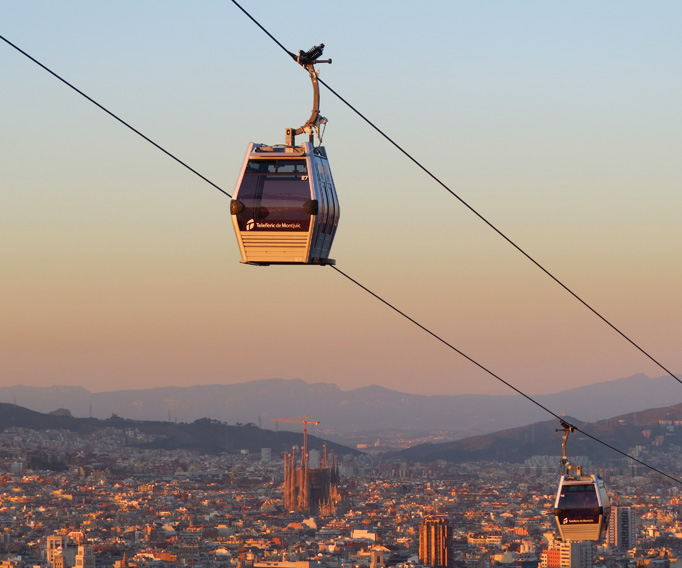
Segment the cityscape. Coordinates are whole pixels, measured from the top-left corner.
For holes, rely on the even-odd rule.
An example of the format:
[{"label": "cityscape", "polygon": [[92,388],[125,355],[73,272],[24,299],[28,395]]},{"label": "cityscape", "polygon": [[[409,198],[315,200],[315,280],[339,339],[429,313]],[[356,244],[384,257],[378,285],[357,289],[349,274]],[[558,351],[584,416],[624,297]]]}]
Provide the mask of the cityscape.
[{"label": "cityscape", "polygon": [[682,382],[681,317],[679,106],[680,3],[447,2],[203,2],[75,1],[1,3],[0,62],[5,73],[2,162],[3,307],[0,346],[0,568],[682,568]]},{"label": "cityscape", "polygon": [[592,467],[590,472],[601,474],[609,487],[612,506],[608,528],[602,542],[561,540],[554,517],[554,505],[560,472],[558,456],[537,456],[520,464],[486,462],[452,465],[442,460],[426,463],[384,460],[380,454],[342,454],[306,448],[306,439],[289,454],[275,455],[271,448],[214,455],[185,450],[140,450],[130,445],[141,433],[113,427],[87,436],[57,430],[36,431],[25,428],[6,428],[0,435],[1,467],[0,508],[2,568],[42,567],[46,568],[149,567],[194,566],[204,568],[363,568],[434,566],[485,568],[496,566],[512,568],[677,567],[682,531],[679,488],[667,478],[633,463],[607,468]]}]

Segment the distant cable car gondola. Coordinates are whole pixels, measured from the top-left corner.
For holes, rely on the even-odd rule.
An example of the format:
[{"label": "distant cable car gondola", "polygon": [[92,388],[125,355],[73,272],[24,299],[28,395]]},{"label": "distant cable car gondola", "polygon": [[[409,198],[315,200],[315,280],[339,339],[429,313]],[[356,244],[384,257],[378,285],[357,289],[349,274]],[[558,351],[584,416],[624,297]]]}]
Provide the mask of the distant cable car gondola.
[{"label": "distant cable car gondola", "polygon": [[583,475],[581,466],[572,466],[566,456],[566,442],[569,433],[573,431],[574,427],[562,421],[563,431],[563,458],[561,462],[564,472],[561,478],[554,506],[554,512],[558,528],[563,540],[582,541],[597,541],[602,539],[607,529],[611,510],[609,497],[603,479],[598,475]]},{"label": "distant cable car gondola", "polygon": [[[326,119],[319,113],[319,87],[314,63],[331,63],[331,60],[319,61],[324,45],[322,44],[293,57],[308,70],[314,89],[313,111],[307,122],[299,129],[286,129],[286,144],[278,146],[251,143],[248,147],[231,204],[231,213],[243,263],[260,265],[279,264],[335,264],[329,256],[340,213],[338,200],[325,149],[321,146],[314,146],[314,134],[321,141],[320,126],[326,124]],[[296,146],[295,135],[309,133],[309,141]]]},{"label": "distant cable car gondola", "polygon": [[597,475],[576,476],[564,475],[561,479],[555,503],[555,516],[562,539],[578,541],[588,540],[597,541],[602,539],[607,528],[610,514],[610,502],[603,479]]}]

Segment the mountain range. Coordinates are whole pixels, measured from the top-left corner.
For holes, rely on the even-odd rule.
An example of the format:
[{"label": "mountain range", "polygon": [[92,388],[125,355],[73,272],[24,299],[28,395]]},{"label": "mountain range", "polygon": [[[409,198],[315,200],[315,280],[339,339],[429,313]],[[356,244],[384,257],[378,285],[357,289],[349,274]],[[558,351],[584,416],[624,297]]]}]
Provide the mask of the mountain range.
[{"label": "mountain range", "polygon": [[[378,386],[371,386],[344,391],[333,383],[308,383],[301,380],[267,379],[234,384],[91,392],[85,388],[69,386],[37,387],[20,386],[0,387],[0,402],[13,403],[45,414],[63,407],[77,417],[106,418],[115,414],[126,419],[191,422],[205,417],[228,423],[252,423],[266,429],[286,429],[300,431],[300,424],[273,423],[271,419],[307,416],[322,423],[310,432],[332,439],[346,442],[361,433],[369,439],[383,431],[401,432],[417,437],[417,433],[440,433],[445,439],[456,439],[523,426],[546,419],[548,413],[519,395],[445,395],[429,396],[405,393]],[[613,416],[666,406],[682,401],[682,387],[669,377],[652,378],[639,374],[626,378],[567,389],[553,394],[532,396],[535,400],[558,415],[570,415],[583,422],[594,422]]]}]

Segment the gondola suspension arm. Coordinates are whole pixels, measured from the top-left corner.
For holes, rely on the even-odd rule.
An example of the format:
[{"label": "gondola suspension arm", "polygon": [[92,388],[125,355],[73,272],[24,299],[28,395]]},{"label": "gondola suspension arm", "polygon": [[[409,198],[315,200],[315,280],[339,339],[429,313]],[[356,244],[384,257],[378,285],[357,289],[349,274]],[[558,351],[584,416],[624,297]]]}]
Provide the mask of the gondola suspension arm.
[{"label": "gondola suspension arm", "polygon": [[575,430],[574,426],[561,419],[561,429],[556,429],[556,431],[563,431],[562,442],[562,457],[561,461],[562,473],[566,475],[571,475],[573,471],[578,476],[582,476],[582,466],[575,466],[571,464],[567,457],[566,446],[569,434]]},{"label": "gondola suspension arm", "polygon": [[300,127],[296,129],[292,128],[286,128],[286,134],[285,143],[287,147],[295,147],[295,136],[304,133],[308,133],[310,143],[314,142],[315,133],[320,143],[322,137],[320,131],[320,126],[326,125],[327,119],[320,115],[319,105],[320,99],[318,75],[314,65],[320,63],[332,63],[332,59],[324,60],[320,60],[324,47],[324,43],[311,48],[307,51],[300,50],[298,54],[289,53],[296,61],[308,71],[313,87],[313,108],[310,118]]}]

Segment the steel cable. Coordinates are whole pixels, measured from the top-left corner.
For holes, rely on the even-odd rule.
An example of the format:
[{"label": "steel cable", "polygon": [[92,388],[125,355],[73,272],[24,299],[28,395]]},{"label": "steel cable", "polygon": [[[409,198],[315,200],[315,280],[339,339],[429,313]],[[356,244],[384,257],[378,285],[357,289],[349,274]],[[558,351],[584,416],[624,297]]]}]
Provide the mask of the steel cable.
[{"label": "steel cable", "polygon": [[[448,342],[368,288],[342,271],[337,267],[332,265],[336,272],[342,275],[378,300],[470,362],[543,410],[564,423],[565,419],[561,417]],[[366,118],[325,83],[321,83],[327,88],[425,172],[454,196],[537,266],[629,341],[678,381],[682,382],[621,332],[591,308],[483,217],[483,216],[465,202],[435,176]],[[1,39],[9,45],[102,110],[196,175],[227,196],[231,195],[197,171],[191,167],[89,96],[1,35]],[[575,429],[594,441],[603,445],[608,448],[673,481],[682,484],[682,480],[674,477],[634,457],[588,433],[576,426],[569,424]],[[288,54],[292,54],[288,51],[235,1],[230,0],[236,5]]]}]

